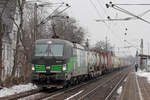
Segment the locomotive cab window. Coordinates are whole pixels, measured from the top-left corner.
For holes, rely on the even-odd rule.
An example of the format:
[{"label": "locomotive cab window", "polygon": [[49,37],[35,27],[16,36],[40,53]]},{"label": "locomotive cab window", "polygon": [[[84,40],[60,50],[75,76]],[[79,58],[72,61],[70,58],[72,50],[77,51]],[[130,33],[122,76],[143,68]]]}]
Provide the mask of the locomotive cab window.
[{"label": "locomotive cab window", "polygon": [[49,44],[51,45],[47,44],[36,44],[35,49],[35,56],[63,56],[63,51],[64,45],[60,44]]},{"label": "locomotive cab window", "polygon": [[63,48],[64,46],[60,44],[54,44],[50,45],[50,52],[49,56],[63,56]]},{"label": "locomotive cab window", "polygon": [[48,56],[48,44],[37,44],[35,47],[35,56]]}]

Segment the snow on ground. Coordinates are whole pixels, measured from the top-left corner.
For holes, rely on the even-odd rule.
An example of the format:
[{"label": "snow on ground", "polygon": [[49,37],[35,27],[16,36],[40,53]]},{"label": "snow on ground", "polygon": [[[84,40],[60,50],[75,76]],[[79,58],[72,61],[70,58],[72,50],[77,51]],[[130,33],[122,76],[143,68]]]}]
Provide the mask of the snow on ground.
[{"label": "snow on ground", "polygon": [[138,76],[147,78],[148,83],[150,83],[150,72],[143,71],[139,70],[140,71],[136,72],[136,76],[137,74]]},{"label": "snow on ground", "polygon": [[2,97],[15,94],[18,93],[28,91],[34,89],[38,88],[36,87],[38,86],[31,84],[33,83],[27,83],[29,84],[21,85],[23,84],[19,85],[16,85],[10,88],[4,88],[0,90],[0,97]]},{"label": "snow on ground", "polygon": [[120,86],[117,90],[117,94],[119,94],[120,95],[122,91],[122,86]]}]

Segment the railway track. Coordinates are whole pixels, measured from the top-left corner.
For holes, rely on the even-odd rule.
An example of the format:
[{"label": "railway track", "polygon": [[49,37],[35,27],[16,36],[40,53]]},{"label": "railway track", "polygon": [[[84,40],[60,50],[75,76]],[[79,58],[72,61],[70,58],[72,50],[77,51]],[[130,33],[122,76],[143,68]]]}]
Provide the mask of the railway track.
[{"label": "railway track", "polygon": [[[82,82],[81,84],[64,89],[55,89],[55,88],[47,90],[48,91],[42,91],[39,89],[26,92],[17,94],[15,95],[5,97],[1,98],[0,99],[1,100],[17,100],[15,99],[22,100],[51,100],[49,99],[56,100],[60,100],[64,99],[65,100],[69,100],[74,98],[76,100],[85,100],[89,98],[93,98],[93,94],[100,88],[108,87],[109,86],[105,86],[108,82],[109,84],[111,80],[113,82],[116,84],[114,79],[118,76],[122,77],[120,81],[118,82],[117,87],[115,84],[115,87],[111,88],[112,91],[107,94],[107,97],[105,94],[105,98],[107,99],[101,99],[104,100],[109,100],[113,93],[121,82],[125,77],[127,75],[127,71],[130,69],[124,69],[118,72],[117,71],[104,75],[92,80],[86,82]],[[103,89],[102,91],[101,89],[100,91],[104,93]],[[125,72],[123,71],[126,71],[126,75],[124,74]],[[120,79],[118,78],[117,78],[118,80]],[[94,100],[96,100],[95,98]]]},{"label": "railway track", "polygon": [[[126,74],[126,76],[129,71],[129,69],[125,69],[119,72],[114,72],[107,75],[99,80],[96,80],[96,81],[89,84],[84,85],[79,88],[77,88],[73,90],[64,92],[63,94],[55,96],[52,96],[46,99],[43,100],[63,100],[61,99],[66,100],[105,100],[105,99],[108,95],[110,92],[111,89],[112,91],[113,86],[109,85],[113,82],[115,86],[116,83],[113,81],[115,81],[114,79],[119,76],[120,76],[120,78],[124,76],[125,78],[124,74]],[[109,88],[109,92],[108,90],[107,88]],[[118,80],[120,79],[118,78],[117,78]],[[109,81],[112,80],[111,82]],[[110,97],[112,96],[111,94]],[[101,89],[102,88],[104,89]],[[100,92],[97,92],[98,91]]]},{"label": "railway track", "polygon": [[[58,89],[52,88],[52,89],[45,91],[47,90],[37,89],[36,89],[24,92],[18,93],[16,94],[3,97],[0,97],[0,100],[15,100],[19,99],[20,100],[25,99],[23,100],[29,99],[27,100],[33,99],[37,98],[35,99],[39,100],[48,96],[50,96],[54,94],[57,94],[55,96],[58,94],[56,93],[60,94],[66,91],[63,91],[66,89]],[[89,83],[95,81],[93,80],[89,81],[88,83],[86,82],[72,88],[68,88],[67,91],[71,89],[77,88],[81,86]],[[101,76],[100,78],[102,78]],[[30,97],[31,95],[31,99]]]},{"label": "railway track", "polygon": [[[94,99],[90,99],[86,98],[91,94],[95,94],[93,92],[97,89],[103,87],[107,83],[111,82],[109,81],[115,79],[113,78],[118,76],[122,77],[123,77],[123,76],[125,73],[125,71],[127,76],[127,74],[129,70],[130,69],[124,69],[119,72],[115,71],[117,72],[113,72],[109,74],[105,75],[93,80],[79,84],[79,85],[65,89],[62,89],[58,91],[51,93],[44,94],[40,94],[40,96],[37,96],[33,99],[40,100],[73,100],[71,99],[76,100],[92,100]],[[99,100],[106,100],[104,99],[96,99]],[[100,90],[101,92],[105,93],[102,89],[102,91]],[[117,78],[118,80],[120,79],[118,78]],[[94,90],[93,88],[94,86]],[[96,100],[95,98],[94,100]],[[105,96],[106,98],[106,95]],[[111,98],[111,95],[110,96]]]},{"label": "railway track", "polygon": [[105,100],[111,100],[111,98],[114,94],[118,88],[127,76],[127,74],[125,74],[120,80],[113,88],[110,92],[106,97]]},{"label": "railway track", "polygon": [[121,84],[128,74],[129,71],[128,70],[124,72],[122,72],[122,71],[118,73],[109,79],[103,82],[90,91],[85,94],[78,99],[79,100],[91,100],[92,97],[94,100],[111,100],[111,98],[116,91],[120,84]]},{"label": "railway track", "polygon": [[83,82],[80,84],[72,87],[60,89],[56,89],[53,91],[49,90],[49,91],[42,92],[40,93],[34,94],[28,97],[21,98],[18,100],[24,100],[28,99],[29,100],[34,100],[32,99],[37,100],[42,100],[43,99],[44,100],[53,99],[58,96],[65,94],[63,93],[68,93],[68,92],[79,88],[86,85],[94,82],[98,80],[104,78],[102,77],[107,76],[105,75],[103,76],[96,78],[98,79],[87,81],[88,82]]}]

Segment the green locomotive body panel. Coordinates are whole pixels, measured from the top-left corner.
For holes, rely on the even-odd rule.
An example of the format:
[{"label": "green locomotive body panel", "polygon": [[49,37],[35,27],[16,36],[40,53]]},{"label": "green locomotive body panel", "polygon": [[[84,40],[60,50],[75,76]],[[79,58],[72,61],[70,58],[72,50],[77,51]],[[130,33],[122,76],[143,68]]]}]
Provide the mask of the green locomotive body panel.
[{"label": "green locomotive body panel", "polygon": [[62,70],[62,66],[64,65],[51,65],[51,67],[50,71],[56,71],[61,72]]},{"label": "green locomotive body panel", "polygon": [[77,57],[71,57],[68,63],[67,64],[67,70],[63,72],[68,72],[73,71],[74,67],[74,63],[77,61]]},{"label": "green locomotive body panel", "polygon": [[[62,71],[66,73],[72,71],[73,71],[75,61],[76,62],[77,61],[77,57],[71,57],[67,64],[66,63],[67,69],[64,71],[62,70],[63,64],[57,65],[49,65],[50,67],[50,72],[62,72]],[[42,65],[34,64],[35,70],[32,72],[46,72],[46,65]]]},{"label": "green locomotive body panel", "polygon": [[45,66],[46,65],[42,65],[34,64],[35,69],[34,73],[36,71],[46,71]]}]

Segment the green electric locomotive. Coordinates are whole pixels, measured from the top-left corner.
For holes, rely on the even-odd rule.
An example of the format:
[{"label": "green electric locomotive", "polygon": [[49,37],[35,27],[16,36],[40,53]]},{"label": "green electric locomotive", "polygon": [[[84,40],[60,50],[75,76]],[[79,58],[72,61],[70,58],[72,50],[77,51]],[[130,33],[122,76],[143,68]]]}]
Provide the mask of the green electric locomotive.
[{"label": "green electric locomotive", "polygon": [[37,85],[43,87],[54,87],[61,88],[68,85],[69,84],[73,84],[78,83],[81,78],[87,78],[88,76],[88,64],[87,60],[88,60],[87,54],[88,52],[80,45],[72,43],[66,40],[56,39],[40,39],[42,40],[37,40],[33,48],[32,63],[32,82]]}]

